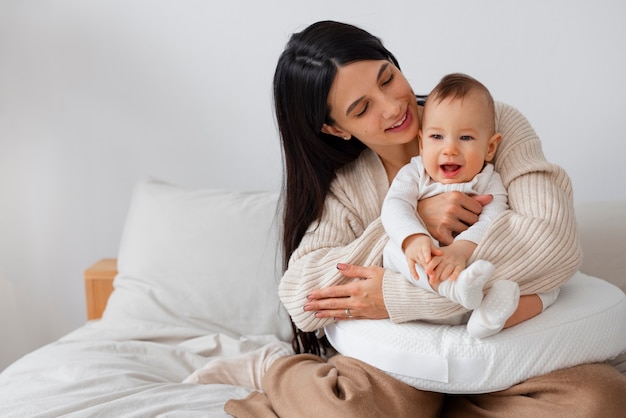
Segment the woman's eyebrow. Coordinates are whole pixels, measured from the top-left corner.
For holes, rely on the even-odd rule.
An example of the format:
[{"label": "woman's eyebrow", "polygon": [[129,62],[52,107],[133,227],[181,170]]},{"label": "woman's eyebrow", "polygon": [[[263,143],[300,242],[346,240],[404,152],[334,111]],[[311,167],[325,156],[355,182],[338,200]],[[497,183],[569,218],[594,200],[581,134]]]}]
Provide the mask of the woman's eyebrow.
[{"label": "woman's eyebrow", "polygon": [[380,68],[377,76],[377,80],[380,80],[384,72],[389,65],[388,61],[387,63],[383,63]]},{"label": "woman's eyebrow", "polygon": [[[347,108],[346,112],[346,116],[348,116],[353,109],[364,99],[364,95],[356,100]],[[377,75],[377,82],[381,78],[384,72],[387,68],[389,65],[388,61],[387,63],[383,63],[380,68]]]}]

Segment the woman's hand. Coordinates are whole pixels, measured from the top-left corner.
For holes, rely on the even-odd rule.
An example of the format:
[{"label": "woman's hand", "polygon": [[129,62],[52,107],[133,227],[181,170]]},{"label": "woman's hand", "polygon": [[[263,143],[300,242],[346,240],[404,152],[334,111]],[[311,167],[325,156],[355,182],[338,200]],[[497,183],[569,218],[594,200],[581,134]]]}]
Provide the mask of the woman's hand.
[{"label": "woman's hand", "polygon": [[417,211],[419,216],[424,222],[429,233],[438,241],[444,245],[448,245],[452,243],[455,236],[464,231],[478,220],[478,216],[481,212],[483,206],[492,200],[492,195],[469,196],[463,193],[457,191],[444,193],[419,201]]},{"label": "woman's hand", "polygon": [[309,301],[304,307],[305,311],[315,312],[316,317],[321,318],[331,317],[338,320],[347,319],[383,319],[389,317],[383,298],[382,285],[384,269],[378,266],[371,266],[367,267],[340,263],[336,266],[344,276],[355,280],[347,284],[334,286],[313,291],[308,297]]}]

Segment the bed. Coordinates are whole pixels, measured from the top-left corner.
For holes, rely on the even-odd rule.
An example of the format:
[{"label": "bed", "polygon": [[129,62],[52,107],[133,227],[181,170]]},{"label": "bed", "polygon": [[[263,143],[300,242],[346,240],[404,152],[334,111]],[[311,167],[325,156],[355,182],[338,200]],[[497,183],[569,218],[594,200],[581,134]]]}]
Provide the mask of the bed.
[{"label": "bed", "polygon": [[[69,334],[22,357],[0,373],[0,417],[114,416],[123,417],[185,416],[224,417],[223,406],[227,399],[246,397],[250,389],[226,385],[205,385],[182,383],[184,379],[213,359],[238,355],[278,340],[290,340],[289,320],[276,295],[281,266],[278,231],[279,215],[277,194],[263,191],[193,190],[148,178],[136,186],[130,206],[117,258],[98,260],[84,272],[89,321]],[[626,283],[626,201],[582,203],[576,207],[584,253],[582,272],[615,284],[614,293],[622,299]],[[625,356],[617,355],[608,360],[626,376]]]}]

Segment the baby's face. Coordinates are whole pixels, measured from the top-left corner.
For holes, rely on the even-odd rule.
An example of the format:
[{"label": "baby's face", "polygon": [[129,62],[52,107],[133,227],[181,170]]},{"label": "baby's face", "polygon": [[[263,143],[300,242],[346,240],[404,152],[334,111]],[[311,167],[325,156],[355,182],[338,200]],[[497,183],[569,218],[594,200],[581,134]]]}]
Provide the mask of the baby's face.
[{"label": "baby's face", "polygon": [[441,101],[429,101],[424,110],[422,128],[420,132],[420,152],[427,172],[435,181],[446,184],[453,183],[468,182],[482,170],[485,161],[490,161],[495,153],[501,135],[493,133],[493,114],[489,112],[486,99],[481,95],[473,93],[461,99],[454,98]]}]

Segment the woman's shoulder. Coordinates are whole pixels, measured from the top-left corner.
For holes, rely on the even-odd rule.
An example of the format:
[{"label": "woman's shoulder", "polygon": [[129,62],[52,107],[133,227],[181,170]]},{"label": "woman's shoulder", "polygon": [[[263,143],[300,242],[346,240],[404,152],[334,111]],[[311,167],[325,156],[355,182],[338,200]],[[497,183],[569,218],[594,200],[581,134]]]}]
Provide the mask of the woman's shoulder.
[{"label": "woman's shoulder", "polygon": [[508,104],[501,102],[495,102],[495,114],[496,130],[502,134],[503,139],[498,149],[498,155],[506,154],[512,148],[532,143],[536,147],[540,147],[540,140],[527,118],[516,108]]},{"label": "woman's shoulder", "polygon": [[496,130],[502,134],[503,138],[498,148],[494,162],[496,171],[501,175],[506,186],[514,179],[524,174],[532,172],[542,172],[555,170],[555,166],[547,161],[543,153],[541,141],[530,123],[522,113],[513,106],[500,102],[496,102]]},{"label": "woman's shoulder", "polygon": [[338,170],[336,177],[331,187],[334,192],[351,195],[370,195],[375,194],[381,202],[387,192],[389,187],[386,172],[377,154],[369,149],[364,149],[357,159]]},{"label": "woman's shoulder", "polygon": [[374,179],[381,177],[386,175],[384,168],[377,154],[367,147],[355,160],[345,165],[337,171],[337,179],[345,181],[353,181],[353,179],[361,177],[365,175]]},{"label": "woman's shoulder", "polygon": [[499,101],[494,101],[495,108],[495,112],[496,130],[504,123],[508,123],[512,121],[518,120],[522,120],[527,121],[523,114],[516,108],[510,104]]}]

